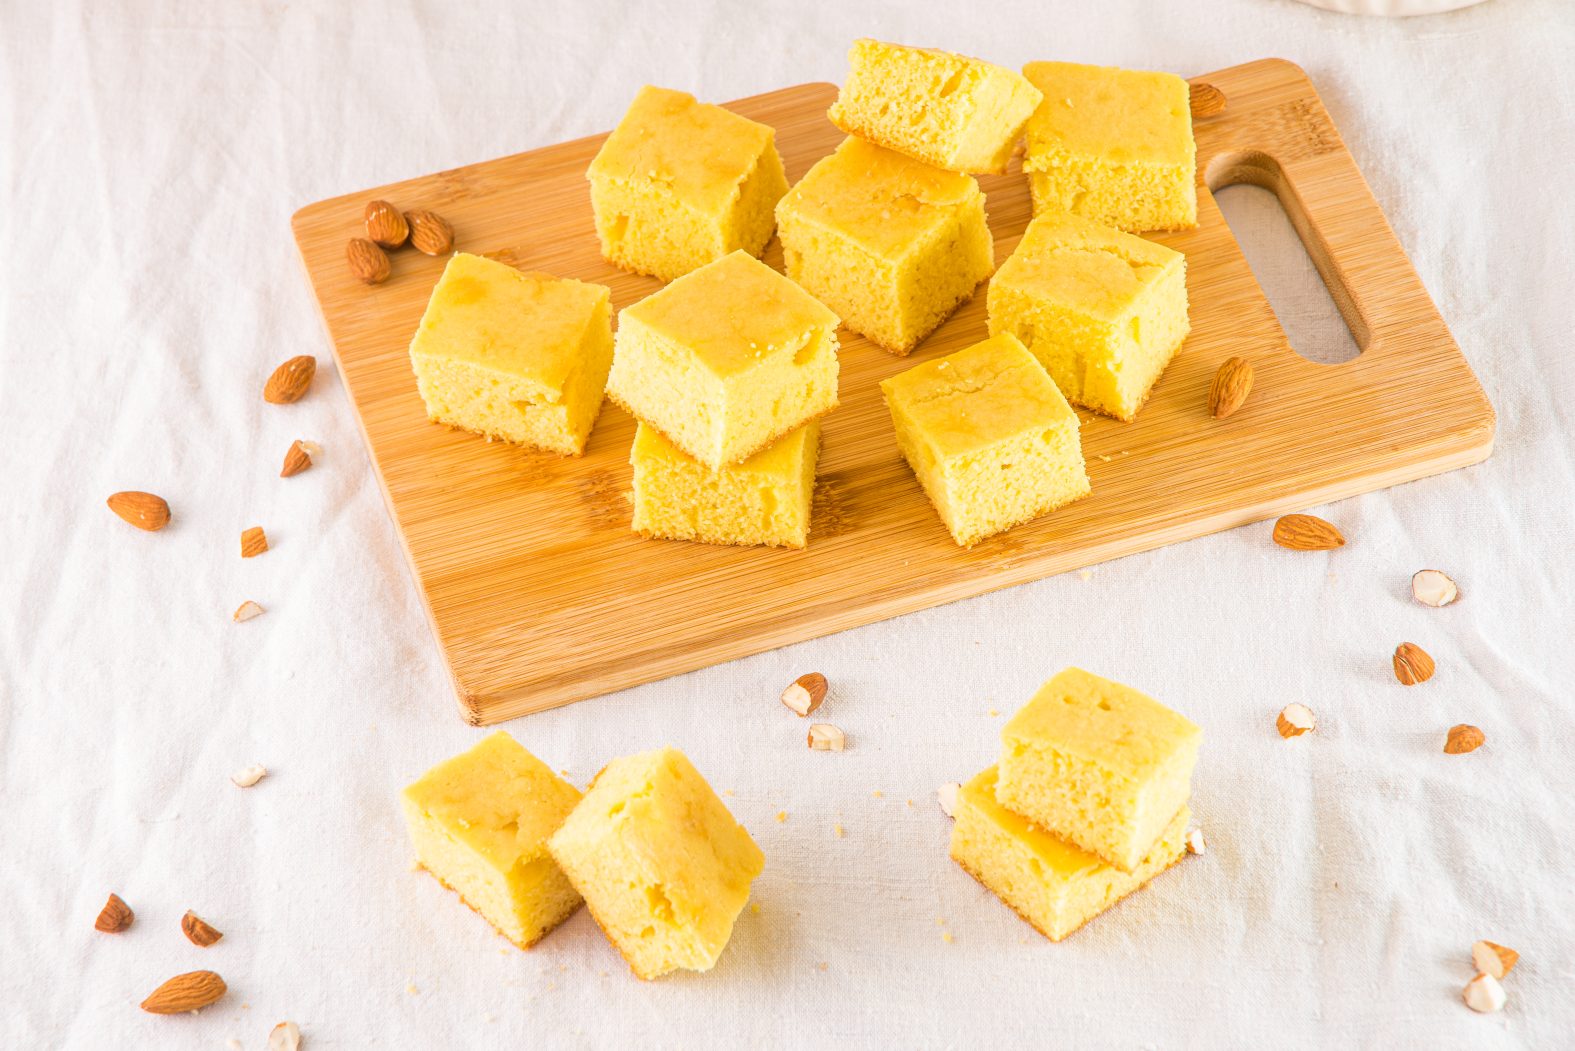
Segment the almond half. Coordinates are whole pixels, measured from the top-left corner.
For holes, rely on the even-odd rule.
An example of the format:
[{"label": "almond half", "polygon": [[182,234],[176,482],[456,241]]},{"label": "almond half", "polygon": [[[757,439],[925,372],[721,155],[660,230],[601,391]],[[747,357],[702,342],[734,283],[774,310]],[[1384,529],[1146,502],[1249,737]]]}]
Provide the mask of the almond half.
[{"label": "almond half", "polygon": [[236,609],[233,615],[234,622],[243,622],[259,616],[265,612],[264,608],[254,601],[248,599]]},{"label": "almond half", "polygon": [[1412,578],[1412,595],[1418,603],[1432,607],[1441,607],[1452,603],[1459,597],[1459,590],[1454,580],[1440,570],[1432,569],[1423,569],[1414,574]]},{"label": "almond half", "polygon": [[817,671],[802,675],[786,688],[781,695],[781,702],[803,718],[819,709],[823,703],[828,691],[828,683],[826,677]]},{"label": "almond half", "polygon": [[157,531],[165,527],[170,519],[170,508],[165,500],[153,494],[139,491],[123,491],[110,495],[106,505],[120,518],[138,528],[147,531]]},{"label": "almond half", "polygon": [[1282,738],[1292,738],[1311,732],[1316,728],[1316,722],[1312,711],[1305,704],[1293,703],[1281,710],[1276,721],[1276,727]]},{"label": "almond half", "polygon": [[259,526],[253,526],[244,530],[241,536],[241,557],[246,558],[255,557],[269,550],[268,542],[263,528]]},{"label": "almond half", "polygon": [[163,983],[140,1004],[144,1011],[156,1014],[173,1014],[199,1010],[216,1002],[226,994],[227,987],[223,979],[214,971],[200,970],[177,975]]},{"label": "almond half", "polygon": [[1465,754],[1473,751],[1485,744],[1485,734],[1480,728],[1467,724],[1459,724],[1449,729],[1443,751],[1447,754]]},{"label": "almond half", "polygon": [[1516,950],[1485,940],[1479,940],[1472,945],[1472,962],[1479,972],[1489,975],[1501,981],[1518,961],[1519,954]]},{"label": "almond half", "polygon": [[1345,544],[1345,539],[1339,530],[1331,523],[1315,516],[1303,514],[1290,514],[1278,519],[1273,528],[1273,541],[1284,548],[1303,551],[1329,550],[1341,547]]},{"label": "almond half", "polygon": [[130,927],[134,920],[134,912],[118,895],[111,893],[96,920],[94,925],[96,930],[106,933],[119,933]]},{"label": "almond half", "polygon": [[1491,974],[1482,973],[1477,975],[1464,987],[1463,998],[1468,1007],[1479,1013],[1493,1013],[1502,1009],[1505,1005],[1507,998],[1503,988]]},{"label": "almond half", "polygon": [[833,724],[825,723],[817,723],[810,726],[807,737],[808,747],[813,750],[833,751],[842,752],[845,748],[846,741],[844,732]]},{"label": "almond half", "polygon": [[181,929],[190,942],[200,947],[208,947],[222,939],[223,934],[189,909],[181,919]]},{"label": "almond half", "polygon": [[275,369],[265,384],[264,397],[267,402],[275,404],[286,404],[296,402],[307,392],[315,375],[316,364],[315,357],[308,355],[299,355],[284,362]]},{"label": "almond half", "polygon": [[301,1044],[301,1034],[299,1026],[292,1021],[285,1021],[277,1024],[270,1032],[266,1051],[299,1051]]},{"label": "almond half", "polygon": [[1208,398],[1208,408],[1211,416],[1218,419],[1229,417],[1245,402],[1252,388],[1254,377],[1253,367],[1245,358],[1231,357],[1221,365],[1211,385]]},{"label": "almond half", "polygon": [[1392,658],[1393,670],[1396,678],[1402,685],[1411,686],[1428,681],[1435,672],[1435,662],[1427,653],[1414,643],[1404,641],[1395,650]]},{"label": "almond half", "polygon": [[1196,82],[1189,85],[1189,104],[1192,117],[1198,119],[1213,117],[1224,111],[1227,101],[1226,97],[1222,91],[1213,85],[1205,82]]},{"label": "almond half", "polygon": [[290,446],[284,459],[280,474],[280,478],[288,478],[300,473],[312,466],[312,459],[309,452],[300,440],[294,440]]},{"label": "almond half", "polygon": [[404,243],[409,235],[409,226],[402,212],[387,201],[373,200],[366,205],[364,212],[364,222],[368,239],[385,248],[396,248]]}]

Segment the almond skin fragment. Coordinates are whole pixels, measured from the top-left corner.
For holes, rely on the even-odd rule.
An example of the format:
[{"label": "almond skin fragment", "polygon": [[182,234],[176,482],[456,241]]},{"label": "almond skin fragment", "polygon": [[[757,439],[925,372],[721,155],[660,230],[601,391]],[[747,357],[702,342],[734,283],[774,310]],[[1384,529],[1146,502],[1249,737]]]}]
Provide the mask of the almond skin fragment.
[{"label": "almond skin fragment", "polygon": [[223,934],[193,912],[188,910],[181,919],[181,929],[190,942],[200,947],[208,947],[222,939]]},{"label": "almond skin fragment", "polygon": [[1300,736],[1315,730],[1316,724],[1313,712],[1306,706],[1296,702],[1285,707],[1278,716],[1276,726],[1282,738],[1290,738]]},{"label": "almond skin fragment", "polygon": [[1485,734],[1480,728],[1467,724],[1458,724],[1448,731],[1444,749],[1445,754],[1464,754],[1475,750],[1485,744]]},{"label": "almond skin fragment", "polygon": [[446,254],[452,249],[454,237],[452,228],[446,220],[432,211],[424,209],[414,209],[405,214],[411,230],[411,244],[424,254],[435,256]]},{"label": "almond skin fragment", "polygon": [[781,695],[781,702],[802,717],[807,716],[818,710],[824,702],[828,689],[828,683],[825,676],[817,671],[802,675],[786,688]]},{"label": "almond skin fragment", "polygon": [[1433,676],[1435,669],[1435,662],[1427,653],[1414,643],[1404,642],[1398,646],[1394,652],[1392,660],[1394,673],[1398,681],[1403,685],[1410,686],[1425,682]]},{"label": "almond skin fragment", "polygon": [[305,395],[315,375],[316,364],[315,357],[308,355],[299,355],[284,362],[275,369],[265,384],[264,397],[267,402],[274,404],[287,404],[295,402]]},{"label": "almond skin fragment", "polygon": [[1203,82],[1189,84],[1189,104],[1193,118],[1200,119],[1216,116],[1226,108],[1227,99],[1223,92],[1211,84]]},{"label": "almond skin fragment", "polygon": [[385,282],[391,275],[391,263],[387,255],[379,245],[367,238],[351,238],[347,244],[346,256],[349,269],[358,280],[367,285],[375,285]]},{"label": "almond skin fragment", "polygon": [[1480,940],[1472,945],[1472,961],[1478,972],[1489,975],[1495,979],[1502,980],[1518,961],[1519,955],[1516,950],[1485,940]]},{"label": "almond skin fragment", "polygon": [[157,531],[165,527],[170,519],[170,510],[166,501],[154,494],[137,491],[123,491],[110,495],[106,505],[118,516],[130,524],[146,531]]},{"label": "almond skin fragment", "polygon": [[313,462],[310,454],[300,440],[294,440],[290,446],[284,459],[280,474],[280,478],[288,478],[300,473],[311,467]]},{"label": "almond skin fragment", "polygon": [[1424,569],[1414,574],[1412,580],[1412,593],[1415,600],[1421,604],[1432,607],[1441,607],[1452,603],[1459,597],[1459,590],[1454,580],[1441,571],[1434,569]]},{"label": "almond skin fragment", "polygon": [[156,1014],[174,1014],[197,1010],[215,1003],[228,991],[224,981],[216,972],[201,970],[178,975],[166,981],[144,1000],[140,1006],[145,1011]]},{"label": "almond skin fragment", "polygon": [[1290,514],[1277,519],[1273,529],[1273,541],[1286,549],[1307,551],[1336,549],[1343,546],[1345,542],[1343,535],[1333,524],[1315,516],[1303,514]]},{"label": "almond skin fragment", "polygon": [[241,538],[241,558],[252,558],[269,550],[268,542],[263,528],[259,526],[254,526],[243,531]]},{"label": "almond skin fragment", "polygon": [[845,735],[842,730],[834,725],[826,723],[817,723],[810,726],[807,737],[808,747],[813,750],[834,751],[839,752],[845,750]]},{"label": "almond skin fragment", "polygon": [[366,206],[364,212],[364,222],[368,239],[385,248],[396,248],[403,244],[409,235],[409,226],[402,212],[391,204],[382,200],[372,200]]},{"label": "almond skin fragment", "polygon": [[111,893],[96,920],[94,925],[96,930],[106,933],[119,933],[130,927],[134,920],[134,912],[118,895]]},{"label": "almond skin fragment", "polygon": [[1247,398],[1252,388],[1254,377],[1253,367],[1245,358],[1231,357],[1221,365],[1211,385],[1208,400],[1208,408],[1211,416],[1217,419],[1227,418],[1240,408]]}]

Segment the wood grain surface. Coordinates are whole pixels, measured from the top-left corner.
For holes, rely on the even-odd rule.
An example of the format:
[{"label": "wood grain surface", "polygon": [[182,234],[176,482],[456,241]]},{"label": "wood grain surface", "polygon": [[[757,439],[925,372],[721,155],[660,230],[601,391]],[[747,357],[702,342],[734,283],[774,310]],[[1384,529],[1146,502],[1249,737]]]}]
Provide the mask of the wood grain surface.
[{"label": "wood grain surface", "polygon": [[[468,721],[485,724],[1476,462],[1491,453],[1495,415],[1303,72],[1288,61],[1265,60],[1198,77],[1225,93],[1224,111],[1196,122],[1200,182],[1210,189],[1245,181],[1278,193],[1363,351],[1340,365],[1316,364],[1294,354],[1212,198],[1200,185],[1199,229],[1154,238],[1187,254],[1193,332],[1134,424],[1083,413],[1083,445],[1094,492],[1086,500],[963,551],[952,542],[899,453],[877,385],[887,375],[985,338],[984,288],[908,359],[898,359],[844,331],[840,408],[826,418],[810,543],[806,551],[742,549],[640,539],[629,531],[631,418],[607,404],[582,458],[533,452],[428,423],[411,371],[406,348],[445,260],[400,250],[388,283],[368,288],[349,274],[344,254],[369,198],[436,210],[454,225],[456,247],[531,269],[608,284],[620,309],[659,288],[658,281],[617,271],[600,258],[584,174],[602,135],[342,196],[301,209],[292,225],[342,373]],[[823,116],[836,88],[811,83],[736,102],[729,108],[772,126],[792,181],[842,138]],[[1026,179],[1015,172],[982,179],[999,262],[1013,249],[1030,216]],[[1209,417],[1206,398],[1215,369],[1232,354],[1250,359],[1257,375],[1250,401],[1225,421]],[[780,269],[782,252],[774,242],[765,258]]]}]

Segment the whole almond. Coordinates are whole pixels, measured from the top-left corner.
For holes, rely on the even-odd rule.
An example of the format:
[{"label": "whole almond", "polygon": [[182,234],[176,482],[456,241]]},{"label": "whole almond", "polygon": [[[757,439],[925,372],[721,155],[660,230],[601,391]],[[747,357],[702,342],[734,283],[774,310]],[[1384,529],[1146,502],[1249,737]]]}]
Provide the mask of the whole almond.
[{"label": "whole almond", "polygon": [[1394,652],[1392,662],[1395,676],[1402,685],[1410,686],[1425,682],[1433,676],[1435,669],[1435,662],[1427,653],[1414,643],[1404,642],[1398,646]]},{"label": "whole almond", "polygon": [[1448,731],[1444,749],[1445,754],[1464,754],[1474,751],[1485,743],[1485,734],[1480,728],[1467,724],[1458,724]]},{"label": "whole almond", "polygon": [[1278,519],[1273,528],[1273,541],[1280,546],[1293,550],[1311,551],[1316,550],[1329,550],[1341,547],[1346,543],[1343,535],[1333,524],[1315,516],[1303,514],[1290,514]]},{"label": "whole almond", "polygon": [[1247,398],[1253,385],[1254,371],[1250,362],[1240,357],[1231,357],[1222,364],[1216,374],[1211,385],[1208,398],[1208,409],[1212,417],[1222,419],[1231,415],[1240,408]]},{"label": "whole almond", "polygon": [[95,930],[106,933],[119,933],[130,927],[134,920],[134,912],[118,895],[111,893],[95,921]]},{"label": "whole almond", "polygon": [[781,702],[801,716],[807,716],[820,708],[827,694],[828,684],[825,676],[817,671],[802,675],[786,688],[781,695]]},{"label": "whole almond", "polygon": [[280,477],[285,478],[291,477],[309,468],[312,464],[311,456],[300,440],[294,440],[290,446],[283,461]]},{"label": "whole almond", "polygon": [[123,491],[111,495],[107,501],[108,507],[123,520],[145,531],[157,531],[165,527],[170,519],[170,508],[165,500],[151,493],[135,491]]},{"label": "whole almond", "polygon": [[208,947],[222,939],[223,934],[193,912],[188,910],[181,919],[181,929],[190,942],[200,947]]},{"label": "whole almond", "polygon": [[373,200],[366,205],[364,213],[364,221],[368,239],[385,248],[396,248],[403,244],[409,235],[409,226],[403,214],[391,204],[382,200]]},{"label": "whole almond", "polygon": [[1192,116],[1196,119],[1212,117],[1222,112],[1226,106],[1226,97],[1220,89],[1206,82],[1200,82],[1189,85],[1189,103]]},{"label": "whole almond", "polygon": [[436,256],[446,254],[452,249],[454,237],[452,228],[446,220],[432,211],[423,209],[416,209],[405,213],[410,229],[411,244],[426,255]]},{"label": "whole almond", "polygon": [[275,369],[265,384],[264,397],[267,402],[275,404],[287,404],[296,402],[305,395],[315,377],[316,361],[312,355],[299,355],[284,362]]},{"label": "whole almond", "polygon": [[226,994],[227,987],[223,979],[213,971],[200,970],[177,975],[161,985],[140,1004],[144,1011],[156,1014],[173,1014],[198,1010],[214,1003]]},{"label": "whole almond", "polygon": [[251,558],[270,550],[263,527],[255,526],[245,529],[241,536],[241,558]]},{"label": "whole almond", "polygon": [[352,274],[359,280],[368,285],[380,284],[388,279],[391,273],[391,264],[387,255],[379,245],[367,238],[353,238],[348,241],[346,251],[347,261]]},{"label": "whole almond", "polygon": [[1491,975],[1494,979],[1502,980],[1518,961],[1519,955],[1516,950],[1485,940],[1480,940],[1473,944],[1471,953],[1473,963],[1479,972]]}]

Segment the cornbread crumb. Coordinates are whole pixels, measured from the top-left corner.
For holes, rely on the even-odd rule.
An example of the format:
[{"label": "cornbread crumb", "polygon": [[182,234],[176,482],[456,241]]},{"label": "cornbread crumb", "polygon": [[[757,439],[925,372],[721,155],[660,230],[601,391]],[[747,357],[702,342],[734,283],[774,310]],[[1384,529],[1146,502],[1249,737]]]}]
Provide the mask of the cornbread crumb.
[{"label": "cornbread crumb", "polygon": [[779,811],[776,815],[777,822],[784,823],[788,820],[788,813],[785,811]]},{"label": "cornbread crumb", "polygon": [[701,104],[685,92],[647,86],[638,93],[624,117],[604,143],[588,170],[595,222],[604,258],[618,266],[669,281],[739,249],[757,257],[770,239],[774,226],[774,207],[787,189],[786,175],[774,141],[774,129],[714,105]]},{"label": "cornbread crumb", "polygon": [[877,798],[883,798],[883,792],[877,789],[872,792],[872,795]]},{"label": "cornbread crumb", "polygon": [[1043,96],[1029,80],[1009,70],[976,59],[937,50],[891,44],[860,38],[849,48],[849,75],[827,117],[841,130],[941,168],[960,172],[1003,173],[1019,136]]},{"label": "cornbread crumb", "polygon": [[954,939],[952,933],[948,931],[943,931],[941,936],[943,941],[948,944],[953,943]]},{"label": "cornbread crumb", "polygon": [[845,828],[840,824],[836,824],[834,827],[835,836],[840,839],[845,837]]}]

